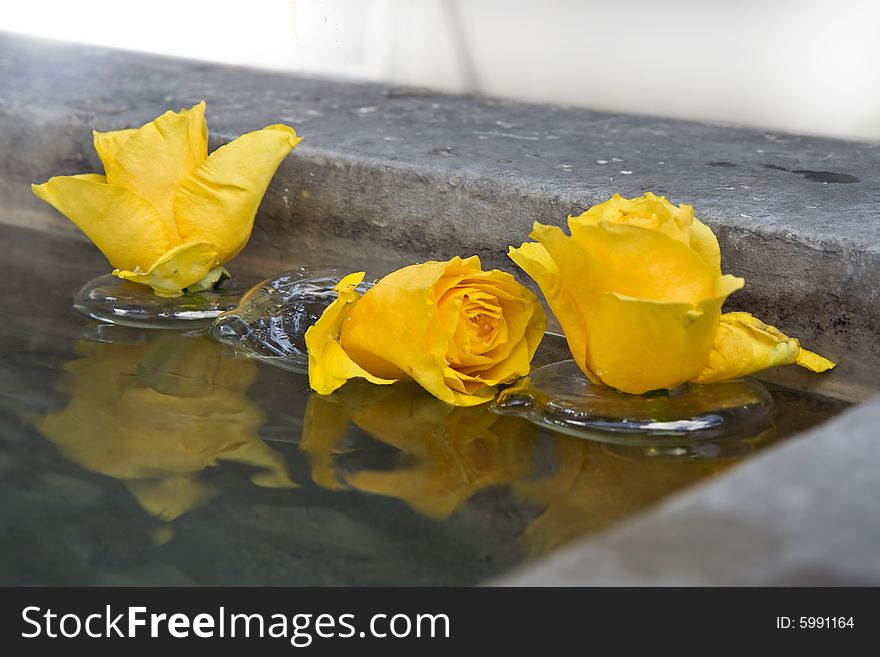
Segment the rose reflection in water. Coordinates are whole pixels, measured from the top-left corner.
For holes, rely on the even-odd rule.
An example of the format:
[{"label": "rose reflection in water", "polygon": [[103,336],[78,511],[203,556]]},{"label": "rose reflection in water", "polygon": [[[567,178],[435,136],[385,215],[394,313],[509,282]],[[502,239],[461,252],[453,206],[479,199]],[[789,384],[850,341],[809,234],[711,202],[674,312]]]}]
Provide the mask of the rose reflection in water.
[{"label": "rose reflection in water", "polygon": [[610,445],[559,435],[554,447],[557,470],[552,476],[537,480],[518,482],[514,487],[520,499],[544,509],[540,515],[531,522],[525,531],[524,539],[533,554],[545,553],[577,537],[603,528],[631,516],[667,495],[701,479],[719,472],[734,462],[732,458],[711,459],[699,458],[678,459],[649,457],[640,452],[618,453]]},{"label": "rose reflection in water", "polygon": [[[351,384],[331,396],[314,395],[309,399],[300,447],[310,462],[314,482],[330,490],[350,489],[397,498],[416,511],[435,520],[446,520],[472,496],[495,485],[509,488],[529,521],[521,537],[525,548],[534,555],[544,553],[579,536],[604,527],[632,515],[674,491],[720,471],[773,435],[772,430],[750,441],[741,441],[744,448],[730,452],[731,457],[702,458],[690,452],[687,458],[649,456],[645,450],[622,451],[611,445],[543,431],[521,418],[495,415],[486,406],[455,408],[443,404],[414,385],[400,384],[385,387]],[[398,451],[391,468],[352,469],[350,434],[356,428]]]},{"label": "rose reflection in water", "polygon": [[[353,490],[399,499],[421,515],[440,521],[446,520],[481,492],[498,487],[509,493],[517,508],[507,510],[523,519],[522,545],[533,554],[541,554],[573,538],[623,519],[670,493],[727,466],[733,459],[645,457],[641,452],[616,452],[613,446],[550,433],[518,417],[495,415],[485,405],[467,408],[447,406],[414,384],[379,386],[351,382],[334,395],[309,397],[300,447],[310,464],[314,482],[328,490]],[[148,332],[139,334],[142,342],[77,343],[78,359],[67,363],[61,389],[70,401],[64,409],[48,414],[37,426],[72,461],[87,469],[119,479],[149,514],[168,522],[210,499],[218,492],[204,481],[204,471],[224,460],[255,467],[254,484],[274,488],[294,488],[282,456],[268,447],[257,435],[265,414],[245,395],[258,374],[255,362],[234,357],[226,348],[206,338]],[[360,430],[394,451],[394,456],[377,466],[358,458],[349,437]]]},{"label": "rose reflection in water", "polygon": [[[498,416],[489,412],[486,406],[453,407],[436,399],[414,384],[402,383],[381,387],[353,382],[332,396],[313,395],[308,402],[300,448],[308,457],[315,482],[328,489],[350,488],[366,492],[398,498],[418,512],[436,520],[446,519],[466,500],[487,487],[509,484],[529,477],[533,468],[533,454],[538,431],[533,425],[515,418]],[[335,458],[346,450],[344,440],[349,431],[349,423],[399,451],[399,456],[391,469],[344,472]]]},{"label": "rose reflection in water", "polygon": [[163,520],[171,521],[217,494],[213,488],[198,479],[201,472],[223,460],[250,465],[260,470],[251,478],[258,487],[294,488],[281,455],[269,448],[256,433],[264,418],[262,412],[245,396],[258,371],[254,362],[235,358],[222,346],[205,337],[183,337],[178,334],[149,333],[141,343],[99,343],[82,341],[75,345],[80,358],[65,364],[66,375],[59,388],[70,399],[65,409],[50,413],[37,424],[41,432],[61,449],[65,456],[86,469],[121,480],[147,513]]}]

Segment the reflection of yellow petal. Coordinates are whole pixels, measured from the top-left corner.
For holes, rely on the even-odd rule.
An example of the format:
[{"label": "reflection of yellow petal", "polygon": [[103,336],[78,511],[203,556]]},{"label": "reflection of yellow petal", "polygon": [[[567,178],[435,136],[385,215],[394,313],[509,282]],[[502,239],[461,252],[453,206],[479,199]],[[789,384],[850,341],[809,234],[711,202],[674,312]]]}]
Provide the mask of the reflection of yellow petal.
[{"label": "reflection of yellow petal", "polygon": [[519,480],[532,473],[535,427],[519,418],[497,416],[484,407],[456,408],[443,403],[412,384],[397,384],[388,388],[383,396],[363,406],[356,404],[357,400],[347,400],[348,412],[355,425],[375,438],[399,450],[403,456],[392,469],[364,470],[347,474],[344,481],[357,490],[398,498],[422,515],[439,520],[447,518],[465,501],[481,490]]},{"label": "reflection of yellow petal", "polygon": [[245,395],[258,371],[254,362],[239,358],[209,338],[158,334],[140,343],[76,343],[79,359],[65,363],[66,380],[60,388],[69,399],[67,407],[47,414],[38,424],[39,430],[68,458],[84,468],[122,480],[146,511],[168,521],[212,497],[214,490],[196,479],[202,471],[225,460],[256,467],[252,480],[256,485],[274,488],[293,488],[283,456],[270,448],[256,434],[264,415]]},{"label": "reflection of yellow petal", "polygon": [[461,481],[440,479],[448,472],[442,471],[432,472],[429,466],[387,471],[366,471],[350,474],[346,479],[347,483],[355,489],[372,494],[400,499],[417,512],[432,519],[444,520],[450,516],[460,504],[471,496],[474,492]]},{"label": "reflection of yellow petal", "polygon": [[351,274],[342,279],[335,289],[339,296],[323,313],[316,323],[307,330],[305,337],[309,358],[309,381],[311,388],[320,394],[330,394],[352,378],[363,378],[373,383],[382,384],[394,383],[394,379],[385,379],[372,375],[353,361],[339,343],[339,339],[343,324],[351,311],[351,307],[357,303],[361,296],[354,290],[362,282],[365,272]]},{"label": "reflection of yellow petal", "polygon": [[547,479],[517,482],[516,491],[526,500],[543,508],[541,514],[531,521],[523,536],[533,555],[545,553],[587,533],[597,531],[633,515],[667,495],[731,465],[735,460],[688,459],[684,460],[622,456],[613,453],[600,443],[557,435],[556,444],[558,472]]},{"label": "reflection of yellow petal", "polygon": [[125,129],[121,130],[104,132],[93,131],[93,139],[94,147],[105,169],[113,166],[114,160],[118,151],[131,136],[137,133],[137,129]]},{"label": "reflection of yellow petal", "polygon": [[303,421],[303,429],[298,448],[307,456],[311,470],[313,481],[324,488],[331,490],[339,490],[345,488],[338,480],[334,464],[334,456],[339,452],[337,444],[345,438],[350,418],[344,406],[332,397],[317,395],[310,395]]},{"label": "reflection of yellow petal", "polygon": [[177,113],[169,111],[138,129],[123,142],[110,162],[104,162],[108,183],[126,187],[149,201],[159,212],[171,231],[176,235],[173,208],[175,196],[182,181],[194,171],[207,157],[207,128],[204,117],[205,103],[201,102],[189,109]]},{"label": "reflection of yellow petal", "polygon": [[172,245],[172,236],[167,232],[165,224],[156,209],[141,197],[124,188],[107,184],[103,176],[92,174],[73,176],[58,176],[41,185],[32,185],[34,194],[60,211],[81,229],[103,253],[111,264],[118,268],[134,270],[139,268],[145,270]]},{"label": "reflection of yellow petal", "polygon": [[112,272],[116,276],[152,287],[156,293],[162,296],[179,296],[183,289],[201,280],[213,268],[218,264],[216,248],[212,244],[204,242],[191,242],[177,246],[163,254],[144,272],[117,269]]},{"label": "reflection of yellow petal", "polygon": [[301,140],[292,128],[282,125],[273,125],[260,130],[243,135],[216,150],[196,169],[182,181],[173,204],[175,220],[183,240],[209,241],[216,245],[221,263],[226,262],[233,257],[244,247],[251,233],[256,212],[271,179],[283,159]]},{"label": "reflection of yellow petal", "polygon": [[228,461],[258,467],[259,471],[254,474],[251,479],[254,484],[264,488],[282,489],[297,488],[297,484],[290,479],[283,456],[270,448],[262,440],[246,441],[217,455],[218,460]]},{"label": "reflection of yellow petal", "polygon": [[722,315],[708,363],[694,380],[699,383],[707,383],[745,376],[769,368],[795,363],[815,372],[822,372],[834,367],[835,363],[819,355],[801,348],[798,340],[785,335],[776,328],[766,324],[750,314],[742,312],[735,312]]},{"label": "reflection of yellow petal", "polygon": [[174,520],[193,508],[210,500],[216,493],[215,489],[188,477],[171,477],[167,479],[147,480],[131,480],[126,482],[126,486],[144,510],[151,515],[165,521],[170,521]]},{"label": "reflection of yellow petal", "polygon": [[[334,490],[347,488],[338,481],[343,477],[348,487],[365,492],[397,498],[421,514],[440,520],[447,518],[466,500],[487,487],[511,483],[532,474],[536,427],[520,418],[497,416],[484,407],[456,408],[440,401],[412,382],[402,382],[387,387],[349,386],[330,397],[315,395],[310,398],[299,448],[308,456],[313,478],[321,486]],[[336,458],[342,452],[339,445],[353,425],[401,453],[393,465],[379,470],[337,471]]]}]

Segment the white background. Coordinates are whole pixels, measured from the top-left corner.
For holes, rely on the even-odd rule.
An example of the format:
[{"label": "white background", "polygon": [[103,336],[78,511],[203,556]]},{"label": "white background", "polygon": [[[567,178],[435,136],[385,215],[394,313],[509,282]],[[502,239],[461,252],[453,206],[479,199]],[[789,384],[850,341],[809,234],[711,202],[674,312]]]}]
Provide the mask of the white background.
[{"label": "white background", "polygon": [[0,30],[229,63],[373,80],[385,80],[458,92],[469,92],[622,111],[752,125],[766,128],[876,141],[880,135],[880,1],[863,0],[423,0],[0,0]]}]

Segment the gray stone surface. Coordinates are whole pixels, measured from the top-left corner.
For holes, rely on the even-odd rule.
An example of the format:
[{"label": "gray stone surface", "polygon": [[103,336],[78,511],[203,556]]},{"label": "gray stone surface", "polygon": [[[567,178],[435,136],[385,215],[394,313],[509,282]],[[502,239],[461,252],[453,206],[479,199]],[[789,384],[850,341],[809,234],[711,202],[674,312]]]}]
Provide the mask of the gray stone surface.
[{"label": "gray stone surface", "polygon": [[601,537],[573,545],[525,571],[495,582],[504,585],[657,585],[880,585],[880,482],[874,466],[880,459],[880,399],[860,406],[784,445],[766,451],[726,476],[691,489],[667,501],[647,515]]},{"label": "gray stone surface", "polygon": [[91,146],[91,128],[106,130],[138,125],[164,111],[207,99],[213,148],[240,133],[280,121],[294,125],[306,140],[282,166],[263,203],[255,234],[246,252],[279,269],[317,259],[359,266],[396,266],[414,259],[477,253],[489,264],[515,269],[505,256],[507,245],[525,240],[534,219],[555,224],[616,192],[634,196],[650,189],[679,202],[690,202],[720,236],[726,271],[747,277],[747,288],[730,299],[730,309],[750,309],[842,364],[826,377],[803,376],[792,367],[769,376],[788,384],[860,400],[879,390],[880,326],[880,150],[878,146],[654,118],[470,97],[447,96],[423,90],[319,80],[0,35],[0,194],[22,202],[16,221],[35,227],[74,231],[29,196],[28,184],[58,174],[100,170]]}]

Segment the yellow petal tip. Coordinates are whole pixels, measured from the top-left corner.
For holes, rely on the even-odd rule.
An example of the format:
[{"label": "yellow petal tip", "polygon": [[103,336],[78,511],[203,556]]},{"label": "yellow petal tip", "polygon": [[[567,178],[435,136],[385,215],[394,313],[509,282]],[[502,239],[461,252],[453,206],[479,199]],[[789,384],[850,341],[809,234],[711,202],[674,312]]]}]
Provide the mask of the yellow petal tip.
[{"label": "yellow petal tip", "polygon": [[295,129],[284,124],[274,124],[265,127],[264,130],[268,130],[284,132],[288,133],[291,149],[296,147],[301,142],[303,138],[297,135]]},{"label": "yellow petal tip", "polygon": [[801,349],[797,357],[796,364],[805,368],[815,373],[820,373],[831,370],[837,366],[837,363],[818,354],[805,349]]},{"label": "yellow petal tip", "polygon": [[349,293],[361,284],[366,273],[362,271],[360,272],[355,272],[344,276],[334,288],[334,292],[340,295]]}]

